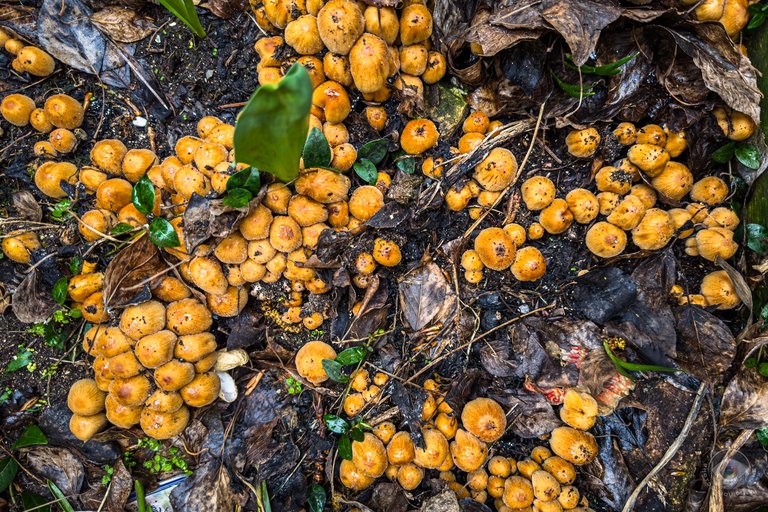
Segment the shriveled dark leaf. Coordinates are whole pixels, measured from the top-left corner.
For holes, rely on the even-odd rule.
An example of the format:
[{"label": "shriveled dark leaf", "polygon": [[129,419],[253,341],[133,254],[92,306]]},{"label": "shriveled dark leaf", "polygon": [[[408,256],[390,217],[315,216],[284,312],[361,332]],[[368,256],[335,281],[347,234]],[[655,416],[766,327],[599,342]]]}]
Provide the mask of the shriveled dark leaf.
[{"label": "shriveled dark leaf", "polygon": [[148,236],[144,235],[116,255],[109,264],[105,272],[103,292],[105,303],[108,307],[115,307],[124,305],[143,298],[142,292],[149,290],[152,279],[156,276],[160,276],[167,266],[160,256],[158,249],[151,241]]},{"label": "shriveled dark leaf", "polygon": [[235,503],[240,502],[242,497],[237,495],[229,471],[219,461],[213,460],[204,465],[197,467],[192,476],[181,482],[170,494],[170,500],[174,510],[196,510],[212,512],[229,512]]},{"label": "shriveled dark leaf", "polygon": [[362,300],[358,314],[355,316],[349,329],[349,338],[363,338],[368,336],[373,333],[384,325],[389,311],[388,296],[387,286],[380,286],[381,280],[377,274],[374,274],[370,283]]},{"label": "shriveled dark leaf", "polygon": [[133,479],[130,473],[127,469],[122,459],[118,459],[113,467],[114,471],[112,475],[108,492],[106,504],[106,508],[108,512],[120,512],[124,510],[133,486]]},{"label": "shriveled dark leaf", "polygon": [[370,504],[376,510],[385,510],[389,512],[406,512],[409,508],[408,500],[402,487],[398,483],[383,482],[377,484],[374,489]]},{"label": "shriveled dark leaf", "polygon": [[508,429],[523,438],[534,438],[548,433],[562,424],[548,400],[540,394],[531,392],[524,389],[515,388],[506,390],[503,394],[495,394],[491,396],[501,403],[508,413]]},{"label": "shriveled dark leaf", "polygon": [[728,326],[717,317],[705,310],[697,307],[683,307],[675,309],[676,327],[678,334],[676,360],[684,370],[700,379],[712,384],[719,383],[732,363],[736,353],[736,342]]},{"label": "shriveled dark leaf", "polygon": [[569,298],[568,305],[581,315],[598,324],[602,324],[625,311],[628,306],[635,302],[637,295],[637,286],[633,280],[617,267],[603,267],[591,271],[576,279],[575,285],[567,293]]},{"label": "shriveled dark leaf", "polygon": [[[185,246],[188,252],[192,253],[197,246],[212,237],[224,237],[230,234],[237,222],[247,215],[249,209],[249,205],[239,208],[228,207],[222,199],[216,199],[200,196],[195,193],[190,200],[183,217],[183,235]],[[258,197],[250,203],[255,204]]]},{"label": "shriveled dark leaf", "polygon": [[397,202],[388,202],[380,209],[366,223],[366,225],[376,228],[383,229],[389,229],[397,227],[403,222],[409,219],[411,210],[408,207]]},{"label": "shriveled dark leaf", "polygon": [[14,193],[12,197],[12,202],[13,206],[16,211],[18,216],[27,220],[38,222],[42,219],[42,209],[35,199],[31,192],[27,190],[21,190]]},{"label": "shriveled dark leaf", "polygon": [[35,474],[56,484],[66,496],[72,496],[78,494],[84,481],[84,466],[69,449],[46,446],[37,446],[26,452],[27,467]]},{"label": "shriveled dark leaf", "polygon": [[38,323],[43,322],[49,318],[57,306],[50,293],[50,288],[43,283],[41,278],[37,269],[35,269],[27,275],[12,294],[12,310],[19,321],[23,323]]},{"label": "shriveled dark leaf", "polygon": [[621,16],[622,10],[610,3],[596,2],[589,0],[582,0],[575,2],[557,2],[542,11],[541,16],[548,23],[564,38],[571,49],[573,56],[573,61],[577,66],[585,64],[594,51],[602,30]]},{"label": "shriveled dark leaf", "polygon": [[718,256],[715,263],[722,268],[726,272],[733,283],[737,295],[748,309],[751,316],[753,309],[753,305],[752,292],[743,275],[739,271],[732,267],[729,263]]},{"label": "shriveled dark leaf", "polygon": [[399,283],[400,304],[408,327],[414,331],[418,331],[437,322],[445,322],[455,311],[457,300],[452,286],[438,265],[432,261],[428,261],[406,274]]},{"label": "shriveled dark leaf", "polygon": [[749,369],[745,368],[738,373],[728,384],[723,395],[721,408],[720,421],[721,425],[732,428],[751,429],[768,428],[768,379],[760,375],[756,369]]},{"label": "shriveled dark leaf", "polygon": [[426,398],[426,391],[420,388],[407,387],[398,381],[393,381],[391,385],[391,395],[392,401],[398,408],[404,423],[410,432],[412,438],[417,446],[423,446],[423,440],[421,432],[421,412],[423,404]]},{"label": "shriveled dark leaf", "polygon": [[456,378],[452,380],[445,394],[445,401],[455,410],[462,410],[467,402],[475,395],[484,395],[485,391],[490,383],[490,381],[482,370],[475,368],[462,373]]},{"label": "shriveled dark leaf", "polygon": [[146,37],[156,30],[157,26],[149,18],[139,15],[135,10],[115,5],[116,6],[108,6],[96,12],[91,16],[91,20],[96,26],[100,30],[116,41],[124,43],[134,43]]},{"label": "shriveled dark leaf", "polygon": [[220,18],[227,19],[231,18],[235,15],[243,12],[248,5],[248,0],[208,0],[207,6],[213,14]]},{"label": "shriveled dark leaf", "polygon": [[231,329],[227,338],[227,349],[245,348],[263,341],[265,328],[262,311],[261,313],[251,301],[240,314],[228,321],[228,324]]}]

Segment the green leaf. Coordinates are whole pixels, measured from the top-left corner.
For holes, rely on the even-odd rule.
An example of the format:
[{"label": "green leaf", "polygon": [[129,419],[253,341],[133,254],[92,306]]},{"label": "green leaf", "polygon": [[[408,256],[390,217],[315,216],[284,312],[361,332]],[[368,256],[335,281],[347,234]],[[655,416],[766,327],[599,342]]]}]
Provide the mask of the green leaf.
[{"label": "green leaf", "polygon": [[147,506],[144,488],[142,483],[138,480],[134,480],[134,487],[137,503],[138,512],[152,512]]},{"label": "green leaf", "polygon": [[259,490],[259,495],[263,508],[263,512],[272,512],[270,500],[268,492],[266,480],[261,482]]},{"label": "green leaf", "polygon": [[197,14],[192,0],[158,0],[166,9],[179,19],[193,31],[198,37],[203,38],[207,36]]},{"label": "green leaf", "polygon": [[290,182],[298,176],[300,159],[307,135],[309,114],[313,89],[311,79],[306,69],[296,62],[277,84],[269,84],[257,88],[240,114],[236,123],[234,137],[235,160],[272,173],[283,182]]},{"label": "green leaf", "polygon": [[338,416],[330,414],[325,414],[323,417],[324,422],[329,430],[334,433],[339,434],[343,434],[347,432],[350,426],[348,422],[342,418]]},{"label": "green leaf", "polygon": [[764,449],[768,449],[768,428],[764,428],[762,429],[756,430],[755,433],[756,437]]},{"label": "green leaf", "polygon": [[553,72],[551,74],[559,88],[572,97],[578,98],[581,97],[586,97],[594,95],[595,93],[592,89],[595,87],[596,83],[583,86],[566,83]]},{"label": "green leaf", "polygon": [[251,166],[236,173],[229,178],[227,182],[226,189],[228,191],[240,188],[248,190],[253,195],[257,195],[261,187],[259,170]]},{"label": "green leaf", "polygon": [[387,155],[389,146],[389,139],[383,138],[373,140],[363,145],[358,152],[358,160],[364,160],[362,159],[370,160],[375,166],[381,163]]},{"label": "green leaf", "polygon": [[321,486],[317,484],[312,484],[310,487],[307,500],[309,509],[309,512],[322,512],[325,508],[327,497],[325,489]]},{"label": "green leaf", "polygon": [[247,206],[253,196],[249,190],[242,188],[235,188],[228,191],[222,200],[223,204],[232,208],[241,208]]},{"label": "green leaf", "polygon": [[131,224],[121,222],[116,225],[110,230],[110,234],[117,235],[129,232],[135,229]]},{"label": "green leaf", "polygon": [[619,68],[639,55],[639,52],[634,52],[614,62],[599,66],[582,65],[578,67],[572,64],[572,57],[570,53],[566,55],[567,59],[566,64],[573,69],[581,69],[582,73],[594,74],[602,76],[612,76],[617,74],[621,71]]},{"label": "green leaf", "polygon": [[14,459],[10,457],[5,457],[0,460],[0,493],[2,493],[9,488],[15,477],[18,470],[18,465]]},{"label": "green leaf", "polygon": [[48,439],[39,427],[35,424],[31,424],[24,430],[12,447],[14,449],[37,445],[44,445],[48,444]]},{"label": "green leaf", "polygon": [[711,157],[713,161],[719,163],[724,164],[730,161],[734,154],[736,147],[736,142],[729,142],[719,148],[713,152]]},{"label": "green leaf", "polygon": [[180,243],[178,236],[173,227],[168,220],[157,216],[152,222],[149,227],[149,233],[150,241],[159,247],[178,247]]},{"label": "green leaf", "polygon": [[338,354],[335,360],[337,362],[344,366],[347,366],[356,364],[363,360],[363,359],[368,352],[367,348],[364,346],[357,346],[346,349]]},{"label": "green leaf", "polygon": [[404,157],[399,159],[395,163],[396,167],[401,171],[407,174],[413,174],[416,169],[417,158],[413,157]]},{"label": "green leaf", "polygon": [[361,442],[364,440],[364,433],[361,427],[359,426],[354,427],[356,428],[351,429],[348,433],[349,437],[354,441]]},{"label": "green leaf", "polygon": [[328,359],[322,359],[322,365],[331,380],[341,383],[346,383],[350,380],[347,376],[342,373],[343,365],[334,360]]},{"label": "green leaf", "polygon": [[338,447],[338,452],[340,456],[344,459],[348,460],[352,460],[352,447],[351,440],[348,435],[344,434],[339,438]]},{"label": "green leaf", "polygon": [[307,169],[315,167],[325,167],[330,165],[332,158],[332,152],[329,143],[321,130],[315,127],[310,132],[304,145],[302,156],[304,161],[304,167]]},{"label": "green leaf", "polygon": [[53,287],[52,292],[52,296],[55,301],[60,305],[64,305],[67,298],[67,294],[68,278],[64,276],[57,280]]},{"label": "green leaf", "polygon": [[55,499],[56,497],[56,502],[61,508],[65,512],[75,512],[74,509],[57,485],[48,479],[47,483],[48,487],[52,494]]},{"label": "green leaf", "polygon": [[756,147],[750,144],[741,143],[737,145],[735,151],[736,159],[745,166],[752,169],[758,169],[760,166],[760,155]]},{"label": "green leaf", "polygon": [[612,351],[607,342],[604,342],[604,347],[608,356],[617,367],[618,368],[630,371],[643,371],[666,372],[682,372],[682,369],[671,368],[657,365],[650,365],[627,362],[617,357]]},{"label": "green leaf", "polygon": [[45,512],[50,512],[50,507],[46,498],[35,493],[24,491],[21,494],[22,503],[24,511]]},{"label": "green leaf", "polygon": [[6,372],[11,373],[19,370],[28,366],[32,362],[31,359],[33,352],[23,347],[20,347],[17,352],[17,353],[7,364],[5,370]]},{"label": "green leaf", "polygon": [[81,257],[75,256],[70,259],[69,265],[69,269],[71,274],[78,274],[82,268],[83,261]]},{"label": "green leaf", "polygon": [[[766,19],[766,14],[763,12],[757,12],[751,17],[746,29],[753,30],[761,26],[765,23]],[[751,8],[754,6],[750,6],[750,10]]]},{"label": "green leaf", "polygon": [[375,185],[378,177],[378,172],[376,167],[372,161],[365,159],[360,159],[353,164],[353,167],[356,174],[362,179],[366,182],[371,185]]},{"label": "green leaf", "polygon": [[153,210],[155,201],[155,186],[146,174],[134,185],[132,192],[132,202],[136,209],[143,214],[146,215],[150,214]]},{"label": "green leaf", "polygon": [[751,250],[760,255],[764,255],[768,253],[768,229],[763,225],[754,223],[746,224],[747,245]]}]

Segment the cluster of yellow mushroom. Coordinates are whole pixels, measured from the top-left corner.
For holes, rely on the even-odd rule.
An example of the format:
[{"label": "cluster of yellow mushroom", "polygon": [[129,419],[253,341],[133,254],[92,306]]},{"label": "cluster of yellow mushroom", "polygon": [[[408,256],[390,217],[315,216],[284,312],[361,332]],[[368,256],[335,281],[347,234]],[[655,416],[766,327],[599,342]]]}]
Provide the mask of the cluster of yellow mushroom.
[{"label": "cluster of yellow mushroom", "polygon": [[[371,433],[366,433],[364,440],[352,442],[352,459],[341,462],[339,477],[343,485],[357,491],[365,489],[381,475],[398,482],[405,490],[413,490],[422,483],[426,471],[435,470],[459,498],[471,498],[483,504],[492,500],[498,512],[533,507],[537,510],[569,510],[588,505],[573,484],[576,477],[575,465],[587,464],[597,453],[596,443],[590,435],[569,427],[556,429],[551,440],[551,450],[544,447],[535,448],[530,459],[518,461],[499,455],[492,456],[490,444],[500,439],[505,432],[507,421],[502,407],[492,399],[478,398],[466,403],[459,418],[443,398],[438,384],[432,378],[423,383],[429,394],[422,408],[422,434],[424,447],[416,446],[408,431],[398,431],[392,422],[383,422],[374,426]],[[354,375],[352,384],[367,385],[367,375]],[[463,472],[463,483],[457,480],[456,471]],[[349,396],[344,404],[348,414],[348,403],[353,402]]]},{"label": "cluster of yellow mushroom", "polygon": [[[348,134],[343,122],[352,110],[348,91],[358,90],[368,104],[364,112],[372,128],[381,132],[387,124],[387,114],[381,103],[389,99],[393,87],[410,95],[423,96],[424,85],[438,82],[446,73],[446,58],[439,52],[431,49],[432,13],[422,2],[409,2],[400,9],[370,5],[352,0],[311,0],[306,2],[294,0],[266,0],[251,5],[257,22],[264,31],[274,33],[282,31],[282,35],[262,38],[256,42],[255,49],[261,58],[258,67],[260,85],[277,83],[287,68],[295,62],[302,64],[309,72],[314,85],[313,104],[309,127],[320,127],[334,148],[334,157],[342,164],[349,149],[345,145]],[[332,165],[345,170],[344,166]]]},{"label": "cluster of yellow mushroom", "polygon": [[[526,231],[520,224],[510,223],[501,228],[497,227],[491,227],[481,230],[474,240],[474,248],[466,250],[462,255],[460,263],[464,271],[464,276],[467,282],[478,283],[483,277],[483,269],[488,269],[498,271],[509,269],[516,280],[526,282],[531,282],[540,279],[546,272],[546,260],[540,251],[532,246],[524,246],[526,239]],[[533,240],[536,236],[530,236]]]},{"label": "cluster of yellow mushroom", "polygon": [[30,45],[15,36],[4,29],[0,29],[0,45],[9,53],[15,56],[11,63],[12,69],[18,73],[26,73],[38,77],[46,77],[52,74],[55,68],[55,62],[51,55],[36,46]]},{"label": "cluster of yellow mushroom", "polygon": [[681,0],[682,5],[686,7],[695,6],[694,13],[696,17],[699,21],[712,21],[719,22],[724,28],[727,34],[733,38],[737,37],[741,30],[745,28],[749,20],[749,14],[748,7],[751,2],[747,0]]},{"label": "cluster of yellow mushroom", "polygon": [[40,249],[41,245],[39,239],[34,231],[14,230],[3,237],[1,247],[3,254],[11,260],[18,263],[29,264],[31,261],[31,253]]},{"label": "cluster of yellow mushroom", "polygon": [[366,369],[359,369],[350,376],[350,383],[351,391],[344,400],[343,406],[346,416],[353,417],[360,413],[367,403],[370,403],[374,398],[378,396],[382,388],[389,381],[389,377],[386,373],[378,372],[371,377]]},{"label": "cluster of yellow mushroom", "polygon": [[[218,357],[215,337],[209,330],[212,324],[212,315],[206,306],[191,296],[190,290],[178,279],[166,277],[152,290],[157,299],[124,308],[117,325],[96,324],[87,331],[83,339],[83,350],[93,357],[94,379],[79,380],[70,390],[68,402],[73,413],[69,426],[74,435],[85,442],[108,423],[123,428],[130,428],[138,424],[148,436],[158,439],[168,439],[181,433],[188,423],[190,415],[188,407],[203,407],[213,402],[219,396],[220,380],[214,369]],[[86,399],[97,412],[89,414],[82,408],[72,405]],[[74,291],[70,283],[70,295]]]},{"label": "cluster of yellow mushroom", "polygon": [[733,309],[741,303],[741,300],[737,293],[735,285],[727,272],[723,270],[708,273],[701,281],[699,294],[687,294],[682,286],[678,284],[673,285],[670,291],[670,295],[677,300],[680,305],[691,304],[697,305],[702,307],[713,306],[721,310]]},{"label": "cluster of yellow mushroom", "polygon": [[[619,143],[628,147],[627,156],[614,164],[600,168],[594,178],[598,194],[582,188],[571,190],[564,200],[554,199],[555,186],[547,177],[537,176],[525,182],[522,187],[523,199],[530,210],[542,209],[538,223],[550,234],[562,233],[575,221],[586,225],[601,215],[606,219],[593,223],[586,234],[586,246],[594,254],[604,259],[620,255],[627,245],[629,231],[634,245],[643,250],[658,250],[667,245],[675,235],[686,240],[686,253],[712,261],[718,257],[731,258],[739,246],[733,239],[733,231],[739,223],[738,216],[730,209],[720,205],[728,197],[728,186],[720,177],[706,176],[696,182],[687,166],[674,160],[688,148],[684,132],[674,132],[653,123],[637,129],[632,123],[618,124],[613,133]],[[565,142],[571,155],[583,158],[593,156],[600,142],[600,136],[593,127],[570,132]],[[660,197],[666,204],[678,204],[687,197],[690,202],[668,210],[656,206]],[[729,118],[727,127],[736,138],[744,135]]]}]

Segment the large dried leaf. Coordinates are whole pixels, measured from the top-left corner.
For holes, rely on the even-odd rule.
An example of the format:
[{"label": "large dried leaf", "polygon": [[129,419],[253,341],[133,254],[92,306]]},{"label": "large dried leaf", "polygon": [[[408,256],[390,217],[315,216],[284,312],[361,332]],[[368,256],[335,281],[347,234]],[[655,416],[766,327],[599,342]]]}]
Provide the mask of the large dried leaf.
[{"label": "large dried leaf", "polygon": [[522,389],[512,389],[502,395],[493,395],[492,397],[499,401],[509,413],[508,418],[508,428],[517,435],[524,438],[534,438],[547,434],[562,424],[548,400],[542,395]]},{"label": "large dried leaf", "polygon": [[109,512],[121,512],[125,510],[125,507],[133,487],[133,479],[130,473],[125,466],[122,459],[118,459],[114,466],[114,470],[107,493],[106,510]]},{"label": "large dried leaf", "polygon": [[36,323],[43,322],[49,318],[53,313],[57,306],[52,297],[49,287],[42,283],[38,270],[35,269],[27,275],[12,294],[12,310],[19,321],[23,323]]},{"label": "large dried leaf", "polygon": [[248,5],[248,0],[208,0],[206,7],[215,15],[220,18],[228,19],[234,16],[234,15],[242,13]]},{"label": "large dried leaf", "polygon": [[[225,205],[222,199],[203,197],[196,194],[190,200],[183,217],[183,237],[187,251],[191,254],[197,246],[212,237],[225,237],[229,235],[238,221],[245,217],[253,205],[258,204],[261,196],[252,200],[249,206],[241,208],[232,208]],[[266,191],[266,186],[262,190]]]},{"label": "large dried leaf", "polygon": [[718,318],[702,308],[690,306],[685,306],[675,309],[676,327],[678,335],[676,360],[684,370],[700,379],[712,384],[719,383],[731,365],[736,354],[736,341],[728,326]]},{"label": "large dried leaf", "polygon": [[73,496],[79,493],[84,481],[84,466],[69,449],[46,446],[37,446],[26,452],[27,467],[35,474],[55,483],[66,496]]},{"label": "large dried leaf", "polygon": [[12,197],[12,203],[14,208],[19,216],[27,220],[38,222],[42,219],[42,209],[30,191],[26,190],[22,190],[14,193]]},{"label": "large dried leaf", "polygon": [[455,293],[450,283],[438,265],[430,260],[411,271],[401,279],[399,284],[400,304],[407,324],[412,331],[419,331],[428,326],[441,322],[445,322],[455,310],[457,302]]},{"label": "large dried leaf", "polygon": [[109,264],[105,272],[103,293],[106,307],[118,307],[149,299],[150,282],[157,276],[161,276],[167,265],[161,258],[158,248],[150,240],[148,236],[143,235],[116,255]]},{"label": "large dried leaf", "polygon": [[544,20],[554,27],[566,41],[572,52],[574,64],[579,65],[585,64],[594,51],[602,30],[607,26],[618,19],[623,10],[608,2],[597,2],[590,0],[567,1],[559,0],[549,7],[543,10],[541,14]]},{"label": "large dried leaf", "polygon": [[149,18],[139,15],[135,10],[119,6],[109,6],[96,12],[91,16],[91,20],[96,26],[100,30],[116,41],[124,43],[131,43],[136,42],[146,37],[156,30],[157,26]]},{"label": "large dried leaf", "polygon": [[174,510],[179,511],[193,510],[211,512],[228,512],[232,510],[234,504],[241,500],[235,492],[229,471],[219,461],[214,460],[196,468],[192,476],[181,482],[170,494],[170,500]]},{"label": "large dried leaf", "polygon": [[757,370],[744,368],[729,382],[723,395],[721,407],[720,424],[726,427],[744,429],[758,429],[768,427],[768,379],[760,375]]},{"label": "large dried leaf", "polygon": [[348,337],[352,339],[366,337],[380,328],[384,325],[389,311],[387,287],[378,274],[374,274],[360,303],[360,308],[357,315],[356,314],[349,329],[349,333]]}]

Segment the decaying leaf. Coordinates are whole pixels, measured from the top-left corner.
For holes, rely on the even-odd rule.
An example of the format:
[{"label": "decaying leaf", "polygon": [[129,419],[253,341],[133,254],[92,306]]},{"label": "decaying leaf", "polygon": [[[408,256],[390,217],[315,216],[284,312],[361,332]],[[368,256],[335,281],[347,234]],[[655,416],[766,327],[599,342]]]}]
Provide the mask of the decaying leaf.
[{"label": "decaying leaf", "polygon": [[124,510],[133,487],[133,479],[130,473],[127,469],[122,459],[118,459],[113,467],[114,469],[107,493],[106,510],[109,512],[120,512]]},{"label": "decaying leaf", "polygon": [[12,310],[19,321],[23,323],[36,323],[43,322],[51,316],[57,306],[51,295],[49,287],[42,283],[38,270],[36,268],[27,275],[12,294]]},{"label": "decaying leaf", "polygon": [[228,19],[244,11],[248,5],[248,0],[209,0],[205,6],[216,16],[224,19]]},{"label": "decaying leaf", "polygon": [[27,220],[38,222],[42,219],[42,209],[35,199],[31,192],[27,190],[21,190],[14,193],[12,197],[12,203],[14,208],[19,216]]},{"label": "decaying leaf", "polygon": [[401,307],[408,327],[414,331],[419,331],[428,326],[441,322],[445,322],[455,311],[457,300],[455,293],[449,281],[437,264],[429,260],[405,275],[399,282],[399,291]]},{"label": "decaying leaf", "polygon": [[381,285],[381,278],[375,273],[371,279],[361,303],[358,313],[354,318],[349,328],[349,338],[364,338],[379,329],[385,322],[389,311],[387,287]]},{"label": "decaying leaf", "polygon": [[736,354],[736,341],[728,326],[718,318],[704,309],[693,306],[683,306],[675,310],[676,328],[678,334],[676,360],[684,370],[698,378],[712,384],[718,383],[724,378],[726,371],[730,368]]},{"label": "decaying leaf", "polygon": [[139,15],[135,10],[115,5],[116,6],[108,6],[96,12],[91,16],[91,20],[96,26],[100,30],[116,41],[124,43],[131,43],[136,42],[150,35],[154,31],[158,29],[151,19]]},{"label": "decaying leaf", "polygon": [[167,266],[160,256],[158,248],[151,242],[148,236],[143,235],[130,245],[119,252],[108,265],[105,272],[103,293],[106,307],[118,307],[139,301],[144,301],[150,298],[150,288],[152,280],[162,275]]},{"label": "decaying leaf", "polygon": [[723,394],[720,418],[720,424],[727,427],[745,429],[758,429],[768,427],[768,380],[759,374],[756,369],[743,368],[728,384]]},{"label": "decaying leaf", "polygon": [[504,394],[491,394],[493,398],[503,405],[508,415],[508,428],[517,435],[524,438],[534,438],[548,433],[562,424],[549,401],[543,395],[518,388],[506,390]]},{"label": "decaying leaf", "polygon": [[197,510],[211,512],[227,512],[231,510],[234,503],[240,501],[234,490],[232,479],[228,469],[218,461],[213,460],[203,465],[197,467],[192,476],[181,482],[170,494],[170,500],[174,510]]},{"label": "decaying leaf", "polygon": [[28,450],[26,454],[27,467],[34,473],[55,483],[66,496],[73,496],[79,493],[84,481],[85,474],[83,465],[69,449],[49,446],[36,446]]},{"label": "decaying leaf", "polygon": [[[201,196],[194,194],[188,204],[183,217],[183,238],[188,253],[192,254],[195,248],[200,244],[212,237],[225,237],[231,233],[237,222],[247,215],[251,207],[260,201],[260,196],[252,200],[249,206],[241,208],[233,208],[225,205],[222,199],[215,199]],[[262,191],[266,192],[266,187],[262,187]]]}]

